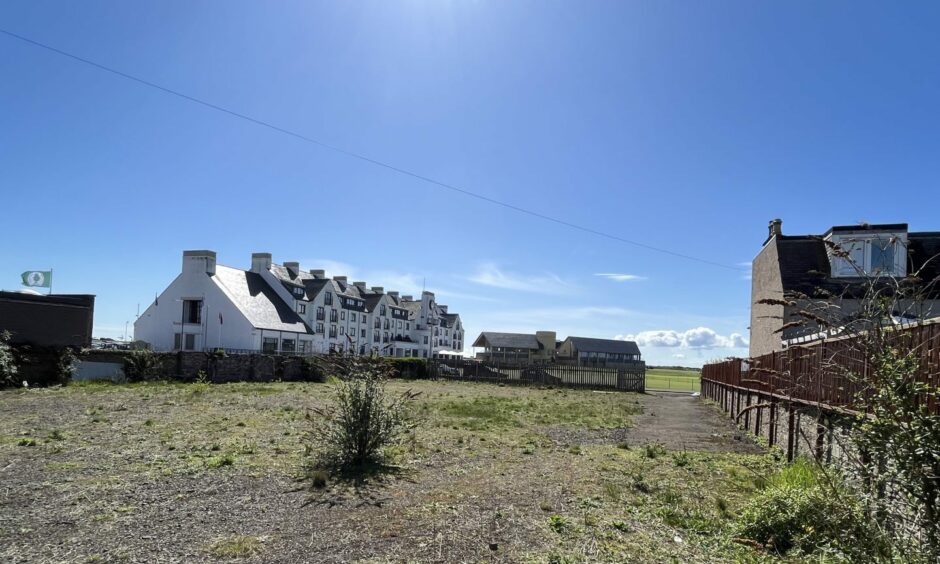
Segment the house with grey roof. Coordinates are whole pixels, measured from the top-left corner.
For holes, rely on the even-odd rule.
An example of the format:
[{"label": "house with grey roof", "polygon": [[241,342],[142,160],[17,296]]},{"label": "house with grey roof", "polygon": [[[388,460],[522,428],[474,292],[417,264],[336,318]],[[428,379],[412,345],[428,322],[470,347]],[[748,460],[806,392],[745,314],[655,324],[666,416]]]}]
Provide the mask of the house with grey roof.
[{"label": "house with grey roof", "polygon": [[483,331],[473,343],[473,347],[482,348],[476,355],[477,360],[523,364],[549,362],[574,365],[605,367],[627,367],[634,368],[643,363],[641,354],[636,342],[608,339],[577,337],[570,336],[563,341],[557,341],[555,331],[539,331],[534,334],[491,332]]},{"label": "house with grey roof", "polygon": [[302,270],[298,262],[273,263],[271,253],[252,253],[250,270],[242,270],[217,264],[213,251],[184,251],[183,271],[140,317],[135,324],[135,338],[150,343],[154,350],[200,350],[217,348],[297,354],[340,352],[387,356],[431,358],[461,353],[463,342],[463,329],[459,314],[447,312],[447,306],[437,303],[433,292],[425,291],[420,300],[359,281],[350,283],[345,276],[327,277],[324,270]]},{"label": "house with grey roof", "polygon": [[[940,293],[934,281],[940,276],[940,232],[911,232],[905,223],[894,224],[834,226],[822,234],[800,235],[785,235],[782,230],[782,220],[776,219],[769,222],[768,235],[752,265],[750,356],[758,356],[823,337],[837,330],[840,324],[849,323],[858,313],[862,298],[871,284],[885,282],[885,289],[890,290],[890,280],[903,280],[916,284],[924,284],[926,299],[915,304],[897,303],[904,310],[893,312],[899,318],[928,318],[940,315]],[[833,326],[823,330],[805,315],[817,311]]]}]

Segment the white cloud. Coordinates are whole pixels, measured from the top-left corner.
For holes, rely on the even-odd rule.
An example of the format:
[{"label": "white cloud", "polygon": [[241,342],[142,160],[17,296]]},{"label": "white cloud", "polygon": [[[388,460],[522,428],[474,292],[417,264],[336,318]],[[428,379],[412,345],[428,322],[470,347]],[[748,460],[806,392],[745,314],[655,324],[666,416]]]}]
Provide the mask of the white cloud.
[{"label": "white cloud", "polygon": [[675,358],[678,359],[682,359],[686,358],[686,355],[684,354],[678,353],[680,354],[676,354],[672,355],[674,359]]},{"label": "white cloud", "polygon": [[468,278],[472,282],[487,286],[505,289],[528,291],[549,294],[559,294],[571,291],[571,287],[555,274],[549,273],[542,275],[524,275],[501,270],[495,263],[484,263],[479,268],[476,274]]},{"label": "white cloud", "polygon": [[673,347],[693,349],[728,348],[745,348],[749,345],[747,341],[741,334],[733,333],[724,337],[708,327],[698,327],[681,332],[672,330],[663,330],[645,331],[632,335],[617,335],[615,339],[634,341],[640,346],[657,347]]},{"label": "white cloud", "polygon": [[632,274],[614,273],[595,273],[594,275],[599,277],[603,277],[614,281],[621,282],[636,281],[645,280],[646,278],[642,276]]}]

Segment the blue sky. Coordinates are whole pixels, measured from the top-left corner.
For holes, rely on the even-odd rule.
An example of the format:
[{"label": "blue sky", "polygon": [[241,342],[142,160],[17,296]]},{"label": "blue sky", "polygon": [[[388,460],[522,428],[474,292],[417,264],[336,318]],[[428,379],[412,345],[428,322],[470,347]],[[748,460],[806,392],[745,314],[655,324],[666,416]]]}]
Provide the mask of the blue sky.
[{"label": "blue sky", "polygon": [[[764,240],[768,219],[782,217],[786,233],[821,232],[833,224],[907,221],[913,230],[940,230],[936,209],[940,162],[940,33],[940,6],[935,3],[797,2],[478,2],[278,2],[100,2],[26,2],[0,4],[1,28],[325,142],[546,215],[684,254],[744,269]],[[214,248],[223,264],[247,268],[251,251],[270,251],[278,262],[292,260],[405,292],[419,291],[423,282],[463,317],[468,332],[556,330],[560,336],[641,335],[643,354],[653,364],[693,364],[746,351],[734,334],[747,335],[750,285],[745,272],[687,260],[583,233],[445,190],[167,95],[0,34],[0,217],[7,240],[0,248],[0,288],[17,289],[22,270],[54,267],[54,291],[97,294],[95,333],[121,337],[125,323],[178,273],[183,249]]]}]

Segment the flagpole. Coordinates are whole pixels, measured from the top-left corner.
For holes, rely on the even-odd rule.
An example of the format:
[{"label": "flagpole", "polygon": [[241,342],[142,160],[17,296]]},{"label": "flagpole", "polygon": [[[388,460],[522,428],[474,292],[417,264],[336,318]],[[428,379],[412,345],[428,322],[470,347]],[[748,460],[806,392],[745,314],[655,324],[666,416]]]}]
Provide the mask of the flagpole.
[{"label": "flagpole", "polygon": [[50,268],[49,283],[49,290],[47,295],[51,295],[52,291],[52,286],[53,270],[54,269]]}]

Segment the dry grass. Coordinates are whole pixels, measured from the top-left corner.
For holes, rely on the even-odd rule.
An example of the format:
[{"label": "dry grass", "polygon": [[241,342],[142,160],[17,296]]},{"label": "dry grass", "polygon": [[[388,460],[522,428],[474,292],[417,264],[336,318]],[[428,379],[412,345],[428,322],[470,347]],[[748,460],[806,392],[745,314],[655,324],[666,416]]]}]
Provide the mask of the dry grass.
[{"label": "dry grass", "polygon": [[[547,562],[582,561],[708,561],[759,557],[722,537],[723,526],[755,488],[755,476],[766,474],[775,463],[763,455],[699,452],[693,443],[685,455],[648,457],[642,444],[631,444],[632,423],[648,398],[632,394],[510,387],[454,382],[393,382],[395,392],[411,388],[422,392],[415,406],[421,429],[394,452],[399,472],[354,486],[324,477],[316,489],[302,479],[305,412],[329,399],[330,384],[235,384],[212,386],[161,384],[71,386],[63,389],[0,391],[0,561],[80,561],[85,558],[194,561],[235,557],[252,562],[316,560],[320,562],[457,561]],[[24,437],[35,442],[29,449],[18,445]]]}]

